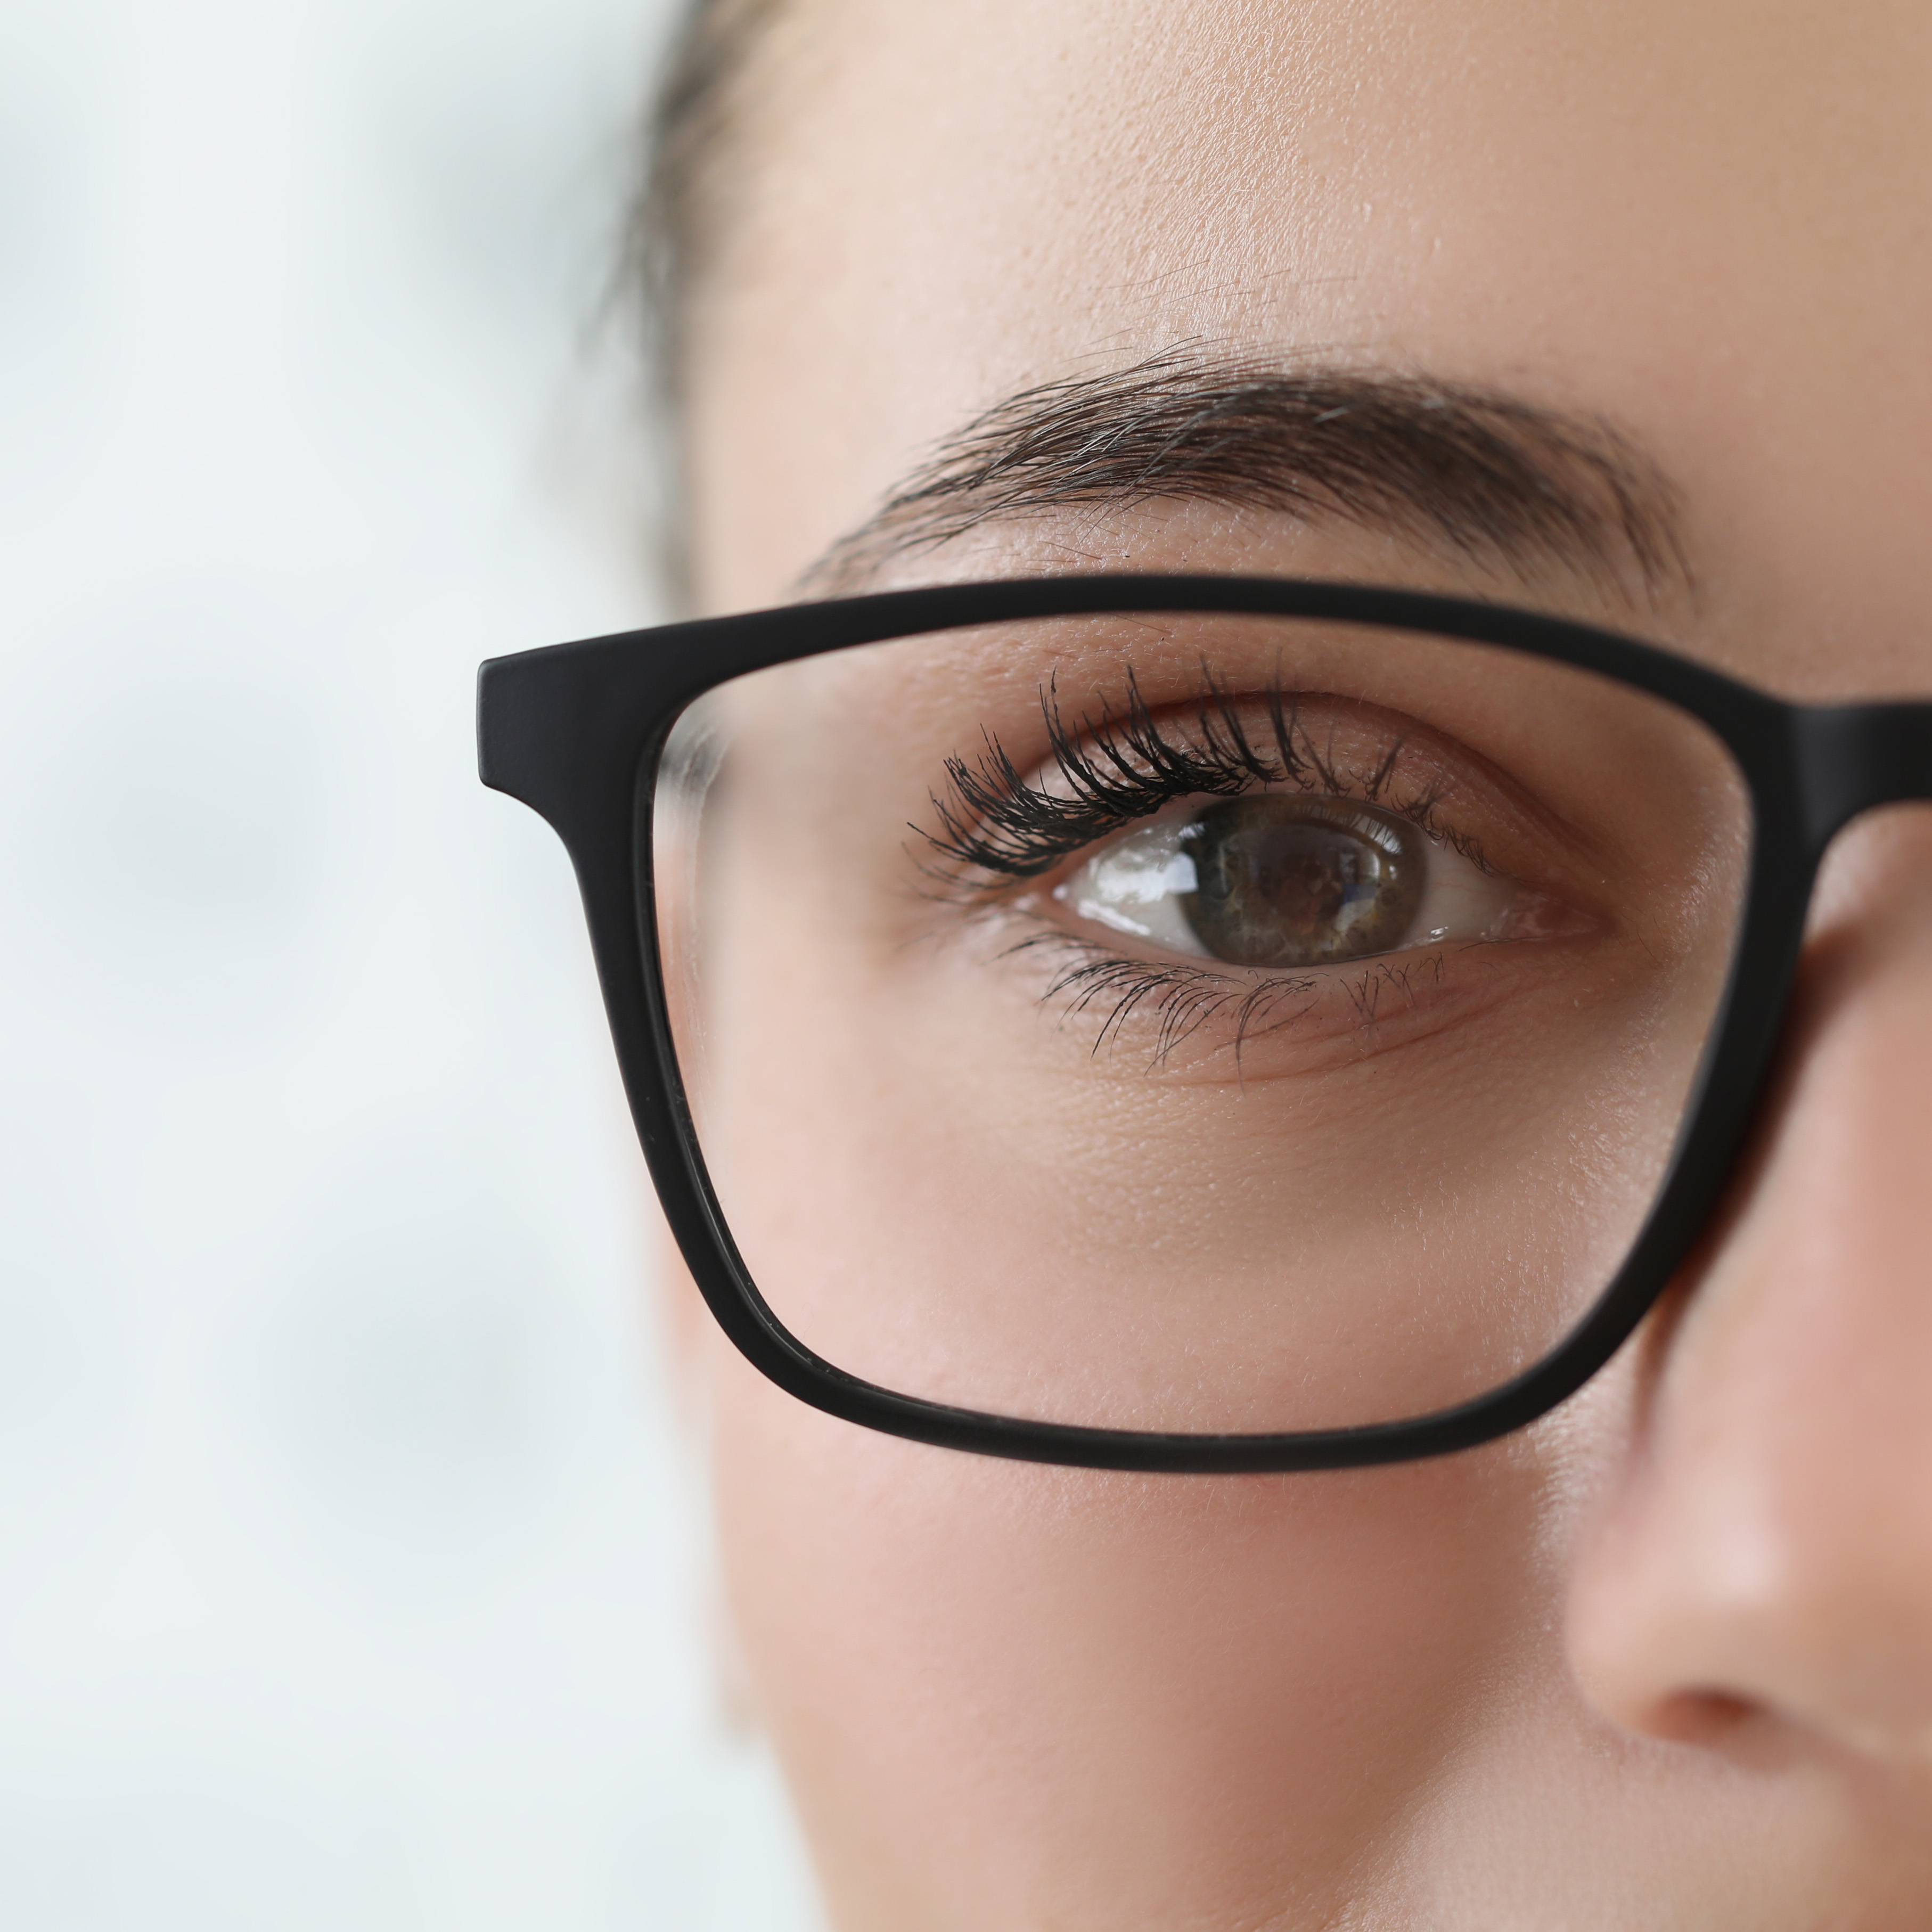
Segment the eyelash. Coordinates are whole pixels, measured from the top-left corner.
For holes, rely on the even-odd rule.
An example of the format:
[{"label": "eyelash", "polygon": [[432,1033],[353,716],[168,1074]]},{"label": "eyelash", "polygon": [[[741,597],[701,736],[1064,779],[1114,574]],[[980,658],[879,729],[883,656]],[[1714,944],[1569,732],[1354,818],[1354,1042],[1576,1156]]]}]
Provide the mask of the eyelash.
[{"label": "eyelash", "polygon": [[[1073,952],[1077,958],[1058,969],[1040,999],[1043,1006],[1064,999],[1068,1018],[1078,1018],[1103,1000],[1113,1002],[1102,1014],[1093,1049],[1096,1054],[1115,1040],[1135,1012],[1148,1006],[1158,1022],[1148,1064],[1157,1068],[1202,1026],[1232,1009],[1232,1050],[1238,1070],[1246,1042],[1305,1016],[1315,1006],[1321,982],[1311,976],[1270,976],[1248,984],[1198,968],[1143,962],[1108,952],[1097,944],[1066,934],[1041,933],[1026,936],[1004,950],[1004,958],[1043,950]],[[1439,982],[1444,957],[1439,950],[1412,961],[1372,962],[1342,980],[1340,988],[1365,1024],[1374,1022],[1385,993],[1412,1003],[1422,974]],[[1306,1001],[1284,1018],[1274,1017],[1282,1002],[1305,994]]]},{"label": "eyelash", "polygon": [[1253,746],[1235,701],[1204,664],[1192,711],[1198,743],[1168,736],[1129,672],[1125,708],[1069,724],[1060,707],[1056,679],[1040,694],[1050,760],[1067,783],[1066,797],[1028,784],[997,736],[989,732],[976,762],[955,754],[946,760],[947,796],[930,795],[939,831],[920,833],[944,864],[928,868],[952,888],[982,894],[1006,883],[1035,878],[1100,839],[1188,796],[1234,797],[1258,785],[1294,784],[1306,792],[1359,798],[1403,818],[1487,871],[1478,843],[1436,822],[1439,790],[1397,798],[1389,789],[1407,738],[1397,736],[1371,772],[1346,773],[1316,746],[1300,722],[1300,694],[1273,685],[1259,695],[1267,708],[1273,757]]},{"label": "eyelash", "polygon": [[[1301,695],[1272,683],[1262,694],[1271,743],[1257,749],[1234,700],[1204,663],[1192,704],[1193,742],[1169,735],[1128,672],[1125,705],[1070,724],[1060,708],[1056,678],[1039,694],[1051,765],[1065,782],[1066,796],[1028,783],[996,735],[988,731],[976,761],[956,754],[946,760],[947,794],[930,795],[938,830],[919,832],[933,854],[922,868],[944,898],[988,910],[1006,900],[1014,884],[1039,878],[1098,841],[1186,797],[1238,796],[1259,785],[1295,784],[1305,791],[1357,797],[1405,818],[1488,872],[1478,841],[1438,822],[1439,788],[1400,798],[1390,791],[1407,736],[1397,735],[1371,772],[1350,774],[1316,746],[1300,721]],[[1105,1003],[1093,1052],[1117,1042],[1135,1013],[1148,1009],[1158,1021],[1149,1065],[1157,1067],[1204,1024],[1232,1011],[1236,1067],[1247,1040],[1308,1012],[1322,982],[1306,974],[1241,980],[1196,967],[1136,960],[1070,934],[1045,931],[1027,935],[1004,950],[1003,958],[1048,949],[1077,956],[1054,972],[1040,1004],[1064,1001],[1067,1018],[1082,1017]],[[1341,987],[1365,1023],[1372,1022],[1385,992],[1411,1000],[1419,971],[1442,974],[1441,953],[1399,964],[1377,961],[1347,977]],[[1272,1018],[1282,1002],[1302,996],[1307,1000],[1284,1020]]]}]

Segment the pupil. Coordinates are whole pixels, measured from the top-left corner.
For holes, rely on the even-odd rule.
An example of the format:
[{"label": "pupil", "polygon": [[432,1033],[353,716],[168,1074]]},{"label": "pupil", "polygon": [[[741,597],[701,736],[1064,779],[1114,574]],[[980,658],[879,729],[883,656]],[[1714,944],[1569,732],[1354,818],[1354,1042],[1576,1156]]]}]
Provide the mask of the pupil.
[{"label": "pupil", "polygon": [[1413,826],[1376,808],[1340,800],[1262,796],[1226,801],[1205,808],[1183,830],[1179,842],[1194,861],[1197,888],[1180,901],[1194,934],[1213,956],[1230,963],[1258,967],[1305,967],[1347,960],[1393,950],[1406,939],[1423,896],[1426,872],[1426,842]]}]

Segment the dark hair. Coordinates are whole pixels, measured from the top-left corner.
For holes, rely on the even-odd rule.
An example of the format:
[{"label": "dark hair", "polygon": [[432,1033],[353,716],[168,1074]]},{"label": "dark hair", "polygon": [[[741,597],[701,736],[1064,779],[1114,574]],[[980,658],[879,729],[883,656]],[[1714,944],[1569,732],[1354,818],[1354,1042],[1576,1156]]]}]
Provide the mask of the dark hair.
[{"label": "dark hair", "polygon": [[692,604],[684,436],[686,353],[690,310],[707,267],[728,199],[728,132],[742,115],[749,56],[787,0],[684,0],[684,11],[667,46],[658,84],[643,118],[634,191],[617,260],[610,314],[628,319],[646,379],[645,412],[656,452],[658,496],[652,515],[655,574],[674,613],[688,614]]},{"label": "dark hair", "polygon": [[686,13],[670,44],[661,80],[645,124],[639,189],[632,210],[626,240],[627,281],[642,300],[649,352],[662,400],[675,412],[679,400],[688,314],[694,290],[703,278],[730,194],[725,136],[742,104],[750,56],[786,0],[686,0]]}]

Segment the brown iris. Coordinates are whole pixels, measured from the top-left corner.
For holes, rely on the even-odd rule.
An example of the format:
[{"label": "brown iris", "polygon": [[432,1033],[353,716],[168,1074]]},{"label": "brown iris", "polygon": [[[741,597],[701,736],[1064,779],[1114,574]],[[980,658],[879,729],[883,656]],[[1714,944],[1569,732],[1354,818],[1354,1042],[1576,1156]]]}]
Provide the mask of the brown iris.
[{"label": "brown iris", "polygon": [[1427,877],[1426,839],[1414,826],[1384,812],[1345,800],[1259,795],[1219,802],[1202,811],[1179,834],[1180,848],[1193,860],[1197,888],[1179,900],[1196,937],[1215,958],[1244,966],[1282,968],[1329,964],[1393,950],[1405,941],[1423,897]]}]

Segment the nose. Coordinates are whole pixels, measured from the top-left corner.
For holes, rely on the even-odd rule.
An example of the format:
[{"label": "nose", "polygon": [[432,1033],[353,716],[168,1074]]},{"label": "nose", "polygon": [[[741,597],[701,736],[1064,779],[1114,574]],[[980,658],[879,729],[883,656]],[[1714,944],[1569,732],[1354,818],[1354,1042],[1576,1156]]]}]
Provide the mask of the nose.
[{"label": "nose", "polygon": [[1784,1071],[1730,1214],[1650,1336],[1631,1440],[1574,1576],[1568,1610],[1572,1660],[1588,1693],[1615,1722],[1637,1732],[1757,1753],[1768,1740],[1932,1772],[1932,812],[1912,806],[1863,820],[1839,839],[1820,880]]}]

